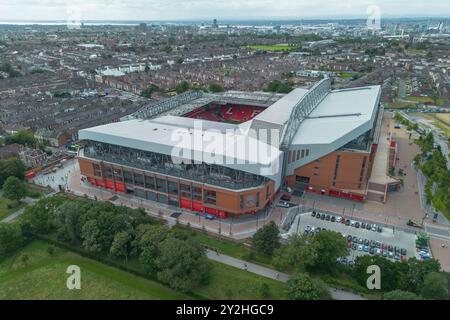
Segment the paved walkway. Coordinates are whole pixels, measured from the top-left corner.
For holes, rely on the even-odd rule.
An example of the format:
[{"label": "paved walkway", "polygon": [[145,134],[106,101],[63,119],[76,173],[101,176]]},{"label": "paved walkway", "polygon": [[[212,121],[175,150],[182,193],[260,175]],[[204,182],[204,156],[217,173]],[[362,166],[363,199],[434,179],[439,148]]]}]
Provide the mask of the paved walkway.
[{"label": "paved walkway", "polygon": [[[249,272],[272,279],[277,281],[286,282],[290,279],[290,275],[283,273],[277,271],[272,269],[248,262],[229,256],[221,254],[217,254],[215,251],[207,249],[207,257],[212,260],[217,262],[238,268],[243,269]],[[366,300],[364,297],[348,292],[341,290],[337,290],[333,288],[329,288],[329,291],[333,299],[338,300]]]}]

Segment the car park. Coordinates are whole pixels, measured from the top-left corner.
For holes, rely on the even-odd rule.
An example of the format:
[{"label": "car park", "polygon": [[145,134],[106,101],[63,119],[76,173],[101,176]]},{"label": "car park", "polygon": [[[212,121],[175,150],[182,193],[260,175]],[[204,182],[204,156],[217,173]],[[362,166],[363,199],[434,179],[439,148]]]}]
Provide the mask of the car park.
[{"label": "car park", "polygon": [[364,229],[365,229],[366,225],[363,221],[361,224],[361,228]]},{"label": "car park", "polygon": [[321,214],[319,213],[317,213],[316,217],[317,219],[321,219]]},{"label": "car park", "polygon": [[315,217],[316,216],[316,212],[314,210],[311,214],[312,217]]},{"label": "car park", "polygon": [[387,251],[383,250],[382,252],[382,256],[385,257],[389,256],[388,255]]},{"label": "car park", "polygon": [[348,235],[347,237],[347,241],[350,241],[351,242],[353,238],[351,235]]},{"label": "car park", "polygon": [[380,226],[377,227],[377,232],[381,233],[382,231],[382,227]]},{"label": "car park", "polygon": [[350,220],[346,220],[345,224],[347,225],[345,226],[350,226],[351,223]]},{"label": "car park", "polygon": [[363,244],[364,242],[365,241],[361,238],[359,238],[358,241],[359,244]]},{"label": "car park", "polygon": [[331,216],[331,217],[330,221],[333,222],[337,221],[336,220],[336,217],[335,216]]},{"label": "car park", "polygon": [[367,223],[366,226],[366,230],[371,230],[371,227],[369,223]]},{"label": "car park", "polygon": [[375,253],[375,249],[372,247],[370,247],[369,252],[369,253],[373,255]]},{"label": "car park", "polygon": [[311,226],[307,225],[305,229],[305,231],[309,231],[308,232],[311,230]]},{"label": "car park", "polygon": [[363,245],[358,245],[358,251],[363,251]]},{"label": "car park", "polygon": [[321,215],[320,219],[323,220],[325,220],[326,215],[325,214],[321,214]]},{"label": "car park", "polygon": [[330,221],[330,217],[331,219],[330,215],[326,215],[325,219],[326,221]]},{"label": "car park", "polygon": [[366,240],[365,238],[364,243],[366,246],[369,246],[370,242],[367,238]]},{"label": "car park", "polygon": [[357,250],[357,244],[354,242],[352,245],[352,249],[355,250]]},{"label": "car park", "polygon": [[338,216],[335,218],[337,223],[341,223],[342,219],[343,221],[342,217]]},{"label": "car park", "polygon": [[388,249],[389,252],[393,252],[393,247],[394,246],[390,245],[389,244]]},{"label": "car park", "polygon": [[375,250],[375,254],[377,255],[381,255],[382,254],[382,250],[378,248]]}]

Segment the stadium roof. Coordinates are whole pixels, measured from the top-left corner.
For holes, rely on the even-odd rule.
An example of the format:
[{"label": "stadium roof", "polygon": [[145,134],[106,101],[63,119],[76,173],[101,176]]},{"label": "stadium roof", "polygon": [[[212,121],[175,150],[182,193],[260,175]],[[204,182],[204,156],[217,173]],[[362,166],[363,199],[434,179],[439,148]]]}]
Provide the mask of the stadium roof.
[{"label": "stadium roof", "polygon": [[320,144],[326,144],[331,143],[357,128],[366,124],[368,125],[368,131],[372,126],[377,109],[378,98],[381,90],[381,86],[370,86],[360,88],[336,90],[330,92],[301,125],[294,138],[292,143],[297,145]]}]

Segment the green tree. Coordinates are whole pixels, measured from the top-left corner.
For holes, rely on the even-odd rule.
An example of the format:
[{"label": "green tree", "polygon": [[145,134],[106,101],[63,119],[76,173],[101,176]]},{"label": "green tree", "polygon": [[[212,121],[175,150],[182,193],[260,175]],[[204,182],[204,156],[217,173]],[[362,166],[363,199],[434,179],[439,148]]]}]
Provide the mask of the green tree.
[{"label": "green tree", "polygon": [[96,220],[90,220],[86,222],[82,228],[82,232],[83,246],[87,251],[94,252],[100,252],[102,249],[102,245],[100,240],[101,234],[101,232]]},{"label": "green tree", "polygon": [[132,243],[133,235],[131,231],[127,230],[128,231],[123,231],[116,234],[111,245],[110,252],[111,255],[118,258],[124,257],[127,262],[129,257],[132,251]]},{"label": "green tree", "polygon": [[383,257],[377,256],[373,256],[365,255],[363,256],[358,256],[355,260],[355,264],[353,268],[353,275],[355,279],[359,282],[359,284],[365,287],[367,280],[368,276],[367,272],[367,268],[372,265],[376,265],[380,267],[381,275],[381,291],[392,291],[398,289],[400,276],[397,268],[396,267],[395,263]]},{"label": "green tree", "polygon": [[383,294],[383,300],[420,300],[421,298],[414,293],[406,291],[398,290],[394,290]]},{"label": "green tree", "polygon": [[54,219],[54,223],[57,229],[57,234],[58,238],[65,241],[69,241],[73,243],[79,243],[81,236],[82,225],[83,223],[82,219],[86,213],[86,209],[81,202],[70,201],[66,201],[55,210]]},{"label": "green tree", "polygon": [[224,89],[221,84],[217,83],[211,83],[209,86],[209,91],[213,93],[223,92],[224,90]]},{"label": "green tree", "polygon": [[253,238],[253,243],[258,252],[271,256],[274,250],[279,246],[279,230],[276,224],[272,220],[270,223],[257,230]]},{"label": "green tree", "polygon": [[176,92],[179,94],[187,91],[190,90],[191,86],[189,82],[185,81],[181,81],[183,82],[178,83],[175,88]]},{"label": "green tree", "polygon": [[319,253],[315,262],[315,268],[327,271],[332,270],[336,266],[338,258],[346,256],[349,254],[349,251],[346,240],[342,235],[338,233],[333,231],[326,230],[318,233],[313,237],[312,245],[314,246]]},{"label": "green tree", "polygon": [[37,143],[33,133],[27,130],[21,130],[23,131],[18,131],[18,132],[8,136],[6,136],[5,140],[5,144],[9,145],[10,144],[19,143],[17,144],[25,145],[30,147],[35,148]]},{"label": "green tree", "polygon": [[420,293],[425,299],[440,300],[445,300],[449,299],[449,275],[443,272],[431,272],[425,276],[423,284],[420,289]]},{"label": "green tree", "polygon": [[151,97],[154,92],[159,92],[160,90],[161,89],[157,86],[153,84],[152,84],[140,94],[142,95],[141,96],[148,98],[152,98]]},{"label": "green tree", "polygon": [[266,283],[264,282],[260,284],[259,290],[259,294],[262,299],[266,299],[270,297],[271,292],[270,291],[270,286]]},{"label": "green tree", "polygon": [[22,161],[16,158],[12,158],[10,159],[4,160],[0,160],[0,185],[4,185],[3,184],[8,177],[13,176],[23,181],[26,169],[25,166]]},{"label": "green tree", "polygon": [[288,280],[286,285],[287,289],[287,295],[290,300],[323,300],[330,299],[330,294],[325,286],[321,282],[313,280],[308,274],[304,273],[297,273]]},{"label": "green tree", "polygon": [[290,237],[288,245],[283,245],[279,248],[275,250],[273,260],[275,265],[279,268],[285,270],[302,272],[309,267],[313,266],[316,261],[318,256],[318,252],[315,246],[311,245],[312,237],[305,235],[301,235],[295,234]]},{"label": "green tree", "polygon": [[202,246],[190,240],[182,240],[172,237],[168,237],[159,245],[160,254],[156,260],[156,265],[159,271],[157,272],[158,279],[166,283],[173,288],[185,292],[192,290],[207,279],[210,268],[206,255],[205,250]]},{"label": "green tree", "polygon": [[24,242],[24,239],[20,225],[16,223],[10,224],[0,223],[0,259],[3,259],[12,253],[21,248]]},{"label": "green tree", "polygon": [[402,289],[412,292],[419,293],[422,286],[427,275],[432,272],[439,272],[441,268],[439,261],[433,259],[421,261],[414,257],[409,259],[408,259],[407,263],[408,267],[407,273],[405,277],[405,287]]},{"label": "green tree", "polygon": [[18,179],[18,178],[12,176],[7,178],[3,185],[2,192],[3,190],[3,196],[11,200],[19,201],[26,196],[26,188],[23,182]]}]

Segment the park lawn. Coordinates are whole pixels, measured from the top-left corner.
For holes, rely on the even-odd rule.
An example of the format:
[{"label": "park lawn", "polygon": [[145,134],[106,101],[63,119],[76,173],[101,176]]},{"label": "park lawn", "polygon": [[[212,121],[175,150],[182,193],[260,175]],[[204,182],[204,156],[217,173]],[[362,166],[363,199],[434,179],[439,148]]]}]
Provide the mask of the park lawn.
[{"label": "park lawn", "polygon": [[444,104],[444,100],[441,98],[437,99],[436,104],[433,99],[433,98],[426,96],[408,96],[404,98],[405,100],[412,101],[420,103],[424,103],[435,104],[439,106],[441,106]]},{"label": "park lawn", "polygon": [[[212,299],[225,299],[229,300],[244,299],[244,300],[251,299],[287,299],[284,283],[261,276],[230,266],[219,263],[214,261],[210,261],[212,266],[211,274],[208,285],[199,288],[194,292]],[[269,287],[269,295],[265,297],[261,295],[260,288],[265,282]]]},{"label": "park lawn", "polygon": [[436,115],[432,114],[419,114],[419,115],[428,120],[432,121],[434,126],[438,128],[448,137],[450,137],[450,126],[446,125],[442,118],[440,120]]},{"label": "park lawn", "polygon": [[[16,201],[7,199],[2,197],[0,197],[0,220],[1,220],[25,206],[25,204],[21,203],[17,203]],[[9,204],[10,208],[7,208]]]},{"label": "park lawn", "polygon": [[278,44],[274,45],[250,45],[243,48],[250,48],[248,49],[267,51],[272,52],[287,51],[291,51],[297,48],[296,46],[290,46],[287,44]]},{"label": "park lawn", "polygon": [[[55,253],[51,256],[47,251],[49,244],[39,241],[35,241],[27,246],[20,252],[0,263],[0,300],[9,299],[74,299],[78,300],[93,299],[115,300],[120,299],[190,299],[187,295],[179,293],[153,281],[136,276],[90,259],[85,258],[66,250],[55,247]],[[69,265],[78,265],[81,269],[81,290],[67,290],[66,285],[67,277],[66,270]],[[23,254],[27,254],[28,260],[25,264],[22,260]]]}]

